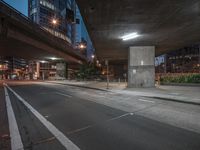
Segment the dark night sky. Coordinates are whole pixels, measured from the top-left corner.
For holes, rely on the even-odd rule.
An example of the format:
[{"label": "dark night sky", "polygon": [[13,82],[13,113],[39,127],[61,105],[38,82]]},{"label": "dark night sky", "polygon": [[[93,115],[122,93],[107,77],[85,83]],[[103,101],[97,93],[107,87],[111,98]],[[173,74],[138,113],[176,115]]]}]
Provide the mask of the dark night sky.
[{"label": "dark night sky", "polygon": [[28,0],[4,0],[4,1],[19,11],[27,16],[28,12]]}]

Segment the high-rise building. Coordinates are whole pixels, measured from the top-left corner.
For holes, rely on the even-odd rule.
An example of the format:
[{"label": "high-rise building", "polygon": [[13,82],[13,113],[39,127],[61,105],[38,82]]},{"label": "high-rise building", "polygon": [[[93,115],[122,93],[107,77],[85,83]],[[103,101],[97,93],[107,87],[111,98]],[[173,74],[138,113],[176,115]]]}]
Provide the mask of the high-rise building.
[{"label": "high-rise building", "polygon": [[[76,0],[28,0],[28,15],[31,20],[36,23],[40,25],[45,29],[56,36],[62,39],[67,41],[76,49],[81,53],[87,57],[90,58],[93,53],[94,53],[94,49],[90,38],[86,28],[78,7],[75,1]],[[85,48],[80,48],[81,44],[85,44]]]},{"label": "high-rise building", "polygon": [[80,43],[87,45],[85,47],[85,51],[82,50],[83,53],[87,56],[89,60],[93,58],[90,57],[92,56],[94,52],[94,48],[89,35],[88,33],[84,22],[79,9],[77,5],[76,6],[76,34],[75,36],[76,46],[80,45]]},{"label": "high-rise building", "polygon": [[74,32],[75,26],[75,11],[76,5],[75,0],[29,0],[28,3],[28,15],[31,20],[36,23],[40,25],[45,29],[56,36],[62,39],[67,41],[72,44],[74,43],[74,38],[75,30]]}]

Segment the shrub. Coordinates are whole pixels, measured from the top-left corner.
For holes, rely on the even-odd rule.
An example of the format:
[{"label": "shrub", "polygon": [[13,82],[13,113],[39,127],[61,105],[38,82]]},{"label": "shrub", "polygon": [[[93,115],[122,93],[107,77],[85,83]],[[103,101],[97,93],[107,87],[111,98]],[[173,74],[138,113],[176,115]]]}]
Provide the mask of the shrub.
[{"label": "shrub", "polygon": [[162,82],[160,83],[200,83],[200,74],[188,74],[190,75],[185,75],[171,76],[165,76],[161,77],[160,81]]}]

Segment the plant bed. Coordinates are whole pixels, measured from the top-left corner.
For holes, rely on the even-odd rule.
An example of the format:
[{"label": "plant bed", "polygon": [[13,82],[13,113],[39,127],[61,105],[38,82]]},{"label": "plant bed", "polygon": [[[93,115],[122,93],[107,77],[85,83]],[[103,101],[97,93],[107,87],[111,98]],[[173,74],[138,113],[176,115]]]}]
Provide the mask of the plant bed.
[{"label": "plant bed", "polygon": [[200,74],[179,74],[181,75],[171,76],[173,75],[161,76],[160,80],[161,84],[181,84],[179,85],[184,84],[182,85],[196,84],[194,85],[198,84],[196,85],[200,84]]}]

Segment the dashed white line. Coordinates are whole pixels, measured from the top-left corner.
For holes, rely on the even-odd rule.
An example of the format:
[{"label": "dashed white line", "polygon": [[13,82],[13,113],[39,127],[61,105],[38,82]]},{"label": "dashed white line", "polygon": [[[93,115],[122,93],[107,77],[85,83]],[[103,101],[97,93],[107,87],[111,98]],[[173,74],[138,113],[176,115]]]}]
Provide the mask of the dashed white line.
[{"label": "dashed white line", "polygon": [[47,129],[51,132],[64,147],[68,150],[79,150],[81,149],[77,146],[70,140],[60,131],[50,122],[44,117],[35,109],[27,102],[13,90],[8,86],[7,87],[25,106],[36,116]]},{"label": "dashed white line", "polygon": [[54,92],[59,95],[60,95],[71,98],[72,96],[71,95],[65,94],[58,92]]},{"label": "dashed white line", "polygon": [[14,113],[11,102],[9,97],[8,92],[6,87],[4,87],[5,95],[6,102],[7,112],[8,118],[9,128],[11,140],[11,149],[14,150],[24,150],[23,145],[19,131],[16,119]]},{"label": "dashed white line", "polygon": [[125,113],[125,114],[112,118],[106,121],[109,121],[107,122],[111,121],[116,120],[129,115],[135,115],[132,113]]},{"label": "dashed white line", "polygon": [[140,101],[152,103],[155,103],[155,101],[148,100],[142,99],[137,99]]}]

